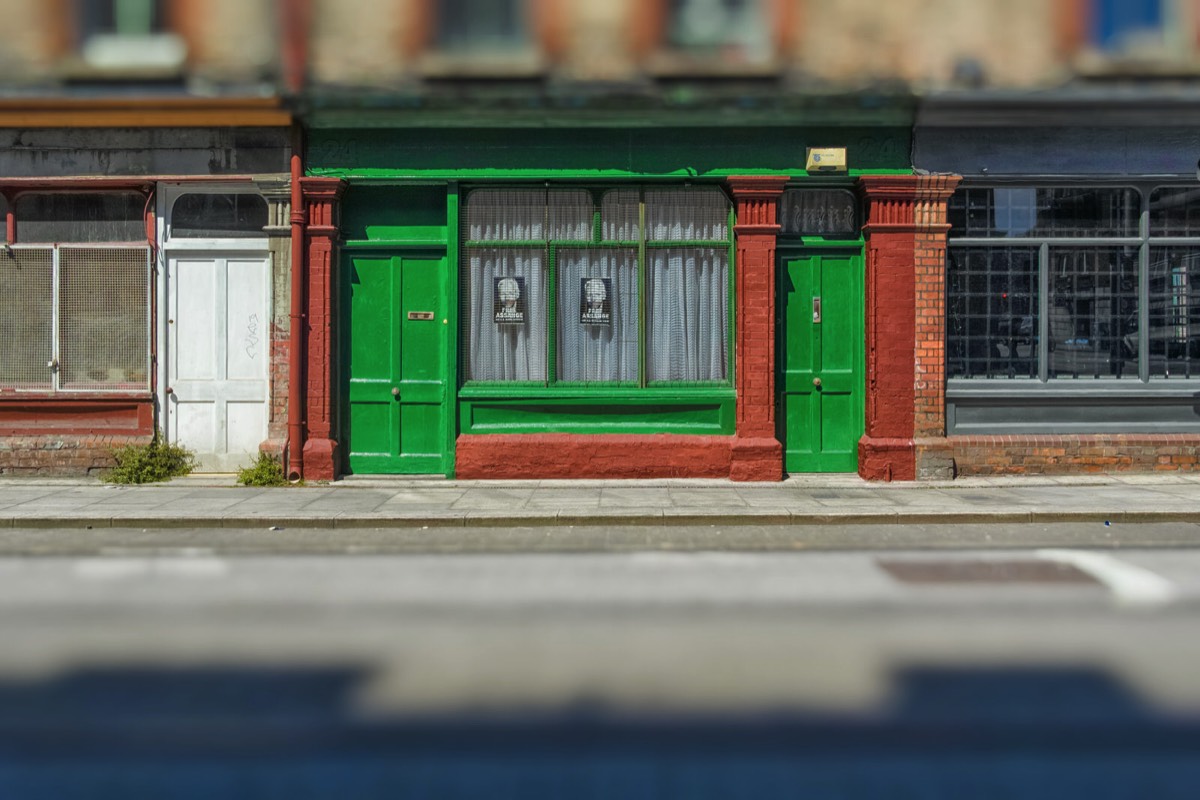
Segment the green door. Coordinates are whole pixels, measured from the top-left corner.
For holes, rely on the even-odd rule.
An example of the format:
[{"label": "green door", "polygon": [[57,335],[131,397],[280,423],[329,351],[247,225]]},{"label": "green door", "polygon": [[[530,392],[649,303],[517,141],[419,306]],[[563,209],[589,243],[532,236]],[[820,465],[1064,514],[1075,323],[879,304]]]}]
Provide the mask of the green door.
[{"label": "green door", "polygon": [[445,255],[349,255],[345,256],[346,289],[343,296],[348,306],[349,329],[345,349],[348,366],[348,413],[345,421],[349,471],[353,473],[382,473],[407,474],[448,472],[447,400],[447,352],[449,333],[445,292],[446,262]]},{"label": "green door", "polygon": [[865,428],[864,397],[863,263],[860,250],[804,251],[798,256],[784,255],[781,259],[779,301],[779,413],[777,417],[785,453],[784,464],[787,472],[852,472],[857,470],[857,446]]}]

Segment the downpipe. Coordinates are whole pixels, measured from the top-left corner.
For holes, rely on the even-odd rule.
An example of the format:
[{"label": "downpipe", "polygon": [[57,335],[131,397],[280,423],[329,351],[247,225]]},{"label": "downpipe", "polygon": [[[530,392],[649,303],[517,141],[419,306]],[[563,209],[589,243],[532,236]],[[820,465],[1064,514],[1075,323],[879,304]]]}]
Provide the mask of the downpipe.
[{"label": "downpipe", "polygon": [[299,482],[303,476],[302,452],[303,448],[303,395],[304,391],[303,352],[305,314],[303,304],[305,284],[304,263],[304,227],[307,219],[303,207],[301,180],[301,160],[298,143],[291,158],[290,205],[291,247],[291,282],[289,348],[288,439],[288,456],[287,477],[290,482]]}]

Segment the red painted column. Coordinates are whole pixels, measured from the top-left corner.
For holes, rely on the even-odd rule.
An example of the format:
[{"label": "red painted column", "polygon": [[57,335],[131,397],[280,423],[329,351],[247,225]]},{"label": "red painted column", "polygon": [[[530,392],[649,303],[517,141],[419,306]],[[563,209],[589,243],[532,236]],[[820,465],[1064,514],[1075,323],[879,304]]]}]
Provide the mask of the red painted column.
[{"label": "red painted column", "polygon": [[777,206],[788,177],[737,176],[727,179],[737,205],[736,238],[736,346],[735,350],[737,393],[736,434],[731,446],[730,479],[737,481],[780,481],[783,473],[782,446],[776,437],[775,358],[775,292],[776,242],[780,227],[777,222]]},{"label": "red painted column", "polygon": [[308,217],[305,235],[305,266],[307,274],[306,330],[307,334],[306,399],[306,439],[303,449],[304,477],[313,480],[331,480],[336,477],[339,464],[338,444],[334,437],[333,426],[336,389],[334,367],[336,349],[336,264],[334,257],[338,235],[339,201],[346,185],[344,181],[334,178],[302,178],[301,185]]},{"label": "red painted column", "polygon": [[942,307],[934,260],[944,259],[946,232],[946,202],[958,181],[956,176],[868,176],[861,179],[869,207],[866,226],[866,296],[867,373],[866,430],[859,446],[859,473],[863,478],[881,480],[916,480],[916,436],[926,432],[931,422],[931,406],[944,397],[940,376],[944,374],[944,351],[940,340],[933,342],[941,329],[930,321],[930,310]]}]

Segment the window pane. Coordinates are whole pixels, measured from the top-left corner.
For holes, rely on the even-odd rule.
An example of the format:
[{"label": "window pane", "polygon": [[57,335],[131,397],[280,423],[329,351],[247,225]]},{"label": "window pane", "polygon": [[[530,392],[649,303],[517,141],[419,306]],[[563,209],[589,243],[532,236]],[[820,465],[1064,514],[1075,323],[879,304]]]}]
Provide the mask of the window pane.
[{"label": "window pane", "polygon": [[22,194],[16,201],[14,209],[17,223],[17,239],[25,243],[44,242],[48,243],[61,242],[87,243],[100,242],[140,242],[146,240],[144,217],[145,200],[141,195],[128,193],[85,194],[71,193]]},{"label": "window pane", "polygon": [[558,375],[560,380],[572,382],[607,381],[636,381],[638,377],[638,306],[637,251],[633,249],[564,249],[557,250],[558,338]]},{"label": "window pane", "polygon": [[59,252],[60,266],[59,328],[60,344],[60,386],[65,389],[144,389],[148,387],[148,276],[149,248],[61,248]]},{"label": "window pane", "polygon": [[1151,377],[1167,378],[1200,376],[1200,247],[1161,247],[1151,249],[1149,277],[1149,369]]},{"label": "window pane", "polygon": [[948,209],[951,238],[980,237],[1088,237],[1137,236],[1140,210],[1139,196],[1133,189],[1002,187],[961,189],[952,196]]},{"label": "window pane", "polygon": [[52,385],[52,374],[48,364],[52,357],[52,250],[48,248],[25,248],[17,247],[6,253],[0,253],[0,339],[4,344],[0,357],[0,386],[49,390]]},{"label": "window pane", "polygon": [[431,5],[437,12],[438,46],[450,50],[500,50],[518,48],[527,44],[527,30],[523,0],[439,0]]},{"label": "window pane", "polygon": [[547,377],[547,317],[546,252],[544,248],[504,248],[478,247],[466,249],[467,275],[466,316],[467,379],[479,381],[545,381]]},{"label": "window pane", "polygon": [[763,13],[762,0],[670,0],[667,40],[672,47],[702,53],[733,62],[759,62],[768,60],[774,54],[769,27]]},{"label": "window pane", "polygon": [[171,220],[171,232],[173,236],[187,238],[209,238],[260,237],[265,235],[263,229],[268,223],[268,208],[264,197],[252,194],[211,194],[195,193],[182,195],[174,204]]},{"label": "window pane", "polygon": [[950,248],[947,269],[947,376],[963,378],[1036,378],[1039,371],[1038,348],[1038,250],[1034,247],[1014,248]]},{"label": "window pane", "polygon": [[1048,329],[1049,355],[1049,377],[1061,379],[1137,376],[1138,333],[1137,248],[1052,248],[1050,252],[1050,288]]},{"label": "window pane", "polygon": [[640,205],[639,192],[635,190],[615,190],[604,193],[601,206],[602,238],[607,241],[635,241],[640,238],[639,225],[639,211]]},{"label": "window pane", "polygon": [[718,189],[707,189],[651,190],[645,192],[646,216],[646,240],[651,241],[705,241],[728,239],[728,217],[730,205],[725,195]]},{"label": "window pane", "polygon": [[832,190],[785,190],[779,209],[779,223],[782,227],[782,232],[788,234],[835,235],[854,234],[857,230],[855,195],[848,191],[836,189]]},{"label": "window pane", "polygon": [[713,381],[726,379],[728,316],[728,251],[724,248],[657,248],[647,251],[647,376],[650,381]]},{"label": "window pane", "polygon": [[487,189],[473,191],[468,196],[466,206],[466,238],[470,241],[545,241],[546,193],[544,189]]},{"label": "window pane", "polygon": [[586,241],[593,241],[594,213],[592,200],[589,192],[578,190],[552,190],[547,193],[549,212],[550,238],[555,240]]},{"label": "window pane", "polygon": [[1154,190],[1150,197],[1149,228],[1150,236],[1200,236],[1200,189],[1178,187],[1180,188],[1159,188]]}]

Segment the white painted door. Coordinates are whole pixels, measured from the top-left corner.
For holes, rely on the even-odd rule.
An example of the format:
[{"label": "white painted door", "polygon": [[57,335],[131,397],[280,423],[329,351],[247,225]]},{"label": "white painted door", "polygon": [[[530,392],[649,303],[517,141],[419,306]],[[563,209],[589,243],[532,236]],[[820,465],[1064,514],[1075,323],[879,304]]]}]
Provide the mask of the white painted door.
[{"label": "white painted door", "polygon": [[210,252],[193,254],[173,252],[168,256],[167,283],[168,288],[166,432],[169,440],[195,450],[201,471],[226,473],[249,464],[256,456],[260,443],[266,439],[269,412],[270,310],[270,270],[268,254],[227,254]]}]

